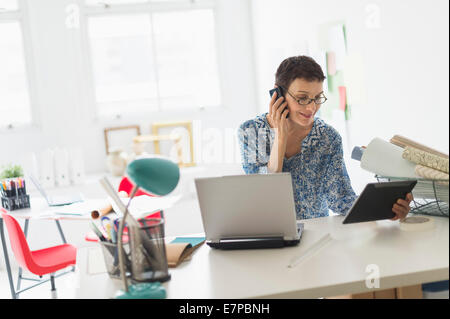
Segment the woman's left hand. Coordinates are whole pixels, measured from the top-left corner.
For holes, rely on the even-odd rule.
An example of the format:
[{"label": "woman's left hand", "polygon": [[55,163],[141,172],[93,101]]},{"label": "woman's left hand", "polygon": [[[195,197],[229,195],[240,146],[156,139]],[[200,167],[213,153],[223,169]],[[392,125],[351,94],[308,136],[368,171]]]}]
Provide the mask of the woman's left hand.
[{"label": "woman's left hand", "polygon": [[405,199],[398,199],[396,203],[393,206],[392,210],[396,215],[395,217],[390,220],[394,221],[399,219],[401,220],[405,218],[409,212],[410,210],[410,203],[413,199],[412,193],[408,193]]}]

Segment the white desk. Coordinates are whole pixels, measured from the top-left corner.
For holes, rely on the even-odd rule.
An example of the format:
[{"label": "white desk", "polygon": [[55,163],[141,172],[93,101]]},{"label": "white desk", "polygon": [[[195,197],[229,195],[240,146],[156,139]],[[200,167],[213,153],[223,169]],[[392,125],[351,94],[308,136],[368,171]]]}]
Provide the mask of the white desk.
[{"label": "white desk", "polygon": [[[343,225],[341,216],[324,217],[305,221],[305,230],[299,246],[279,249],[227,251],[215,250],[204,244],[196,251],[190,260],[175,268],[170,268],[171,280],[163,284],[167,291],[168,298],[178,298],[183,299],[198,298],[314,298],[366,292],[420,284],[449,279],[449,218],[434,217],[436,226],[433,230],[421,232],[408,232],[400,230],[398,221],[382,221],[359,224]],[[120,280],[111,280],[107,273],[95,274],[88,274],[88,250],[97,248],[78,249],[76,274],[77,298],[111,298],[118,289],[122,288]],[[333,242],[304,262],[293,268],[286,268],[292,258],[300,254],[327,232],[334,238]],[[366,279],[369,275],[365,268],[372,264],[378,265],[380,273],[380,288],[366,288]]]}]

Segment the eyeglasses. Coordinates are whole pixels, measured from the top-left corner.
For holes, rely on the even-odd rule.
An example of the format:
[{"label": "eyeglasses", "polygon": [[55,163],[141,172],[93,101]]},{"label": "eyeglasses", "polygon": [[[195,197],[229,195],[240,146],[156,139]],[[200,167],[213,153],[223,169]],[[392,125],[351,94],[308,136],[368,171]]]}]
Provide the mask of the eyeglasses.
[{"label": "eyeglasses", "polygon": [[293,99],[297,101],[297,103],[303,106],[308,105],[312,102],[313,102],[317,105],[320,105],[326,102],[327,100],[327,98],[323,95],[320,96],[313,99],[306,97],[297,98],[291,94],[288,90],[283,88]]}]

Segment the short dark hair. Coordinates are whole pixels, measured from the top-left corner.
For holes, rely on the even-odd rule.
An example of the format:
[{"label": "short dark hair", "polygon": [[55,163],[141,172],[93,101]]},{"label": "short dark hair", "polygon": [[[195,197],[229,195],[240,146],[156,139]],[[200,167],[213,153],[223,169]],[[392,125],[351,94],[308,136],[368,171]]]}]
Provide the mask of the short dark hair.
[{"label": "short dark hair", "polygon": [[323,82],[326,78],[324,74],[320,65],[311,57],[302,55],[303,56],[298,56],[290,57],[286,59],[282,62],[278,68],[276,73],[275,78],[276,85],[281,86],[288,89],[290,85],[295,79],[300,78],[310,82],[316,81]]}]

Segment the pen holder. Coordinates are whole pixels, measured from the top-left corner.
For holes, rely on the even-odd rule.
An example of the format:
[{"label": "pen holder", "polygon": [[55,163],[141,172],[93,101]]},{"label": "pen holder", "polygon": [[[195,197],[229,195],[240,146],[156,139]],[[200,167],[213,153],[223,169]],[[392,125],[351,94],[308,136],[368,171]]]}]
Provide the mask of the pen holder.
[{"label": "pen holder", "polygon": [[2,207],[6,209],[7,210],[11,211],[19,209],[28,208],[30,207],[30,202],[29,195],[25,194],[23,195],[18,195],[10,197],[5,197],[3,196],[1,197]]},{"label": "pen holder", "polygon": [[26,191],[25,180],[21,177],[16,177],[11,179],[6,179],[0,180],[0,191],[2,207],[10,211],[26,208],[30,208],[30,201],[29,196]]},{"label": "pen holder", "polygon": [[160,218],[139,219],[139,227],[135,226],[129,227],[131,266],[131,277],[133,281],[140,282],[164,282],[170,279],[170,275],[168,272],[168,265],[165,247],[164,236],[164,220]]},{"label": "pen holder", "polygon": [[[115,244],[108,242],[100,242],[102,249],[103,254],[105,263],[109,276],[114,279],[121,279],[120,269],[119,265],[118,246],[116,242]],[[128,278],[132,276],[130,270],[131,268],[130,259],[129,244],[123,244],[124,250],[124,255],[126,275]]]}]

